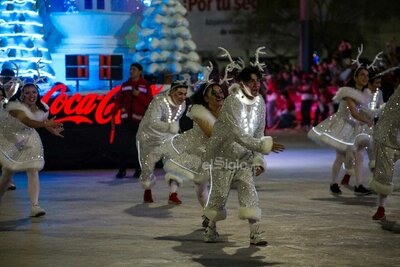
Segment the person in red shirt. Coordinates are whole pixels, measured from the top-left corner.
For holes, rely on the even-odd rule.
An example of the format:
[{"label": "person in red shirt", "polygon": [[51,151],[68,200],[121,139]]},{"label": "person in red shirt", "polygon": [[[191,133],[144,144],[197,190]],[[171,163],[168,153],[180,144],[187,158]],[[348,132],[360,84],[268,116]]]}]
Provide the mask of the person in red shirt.
[{"label": "person in red shirt", "polygon": [[143,67],[138,63],[132,63],[130,67],[130,78],[121,85],[121,89],[116,96],[113,112],[112,126],[115,127],[115,118],[118,114],[119,111],[121,111],[120,115],[121,121],[117,131],[117,135],[119,146],[119,169],[116,178],[122,178],[126,176],[127,161],[130,151],[135,151],[134,164],[135,172],[133,177],[138,178],[141,172],[140,166],[138,160],[136,142],[136,136],[140,122],[144,115],[153,97],[150,88],[145,80],[142,76]]}]

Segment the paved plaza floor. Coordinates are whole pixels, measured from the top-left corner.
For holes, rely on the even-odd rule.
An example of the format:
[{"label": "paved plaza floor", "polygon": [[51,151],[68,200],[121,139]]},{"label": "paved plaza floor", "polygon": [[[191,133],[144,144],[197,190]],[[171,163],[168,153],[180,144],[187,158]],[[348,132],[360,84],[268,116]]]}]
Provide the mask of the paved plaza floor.
[{"label": "paved plaza floor", "polygon": [[[284,133],[276,133],[276,139],[286,145],[286,152],[267,156],[267,172],[256,179],[262,214],[262,228],[269,243],[267,247],[249,246],[249,231],[247,222],[238,219],[237,191],[233,188],[227,204],[228,218],[217,225],[220,237],[217,243],[207,244],[202,241],[201,210],[196,198],[193,184],[187,182],[178,191],[184,204],[177,206],[167,204],[168,188],[164,181],[162,170],[157,170],[158,180],[153,192],[155,203],[142,204],[143,191],[136,178],[114,179],[116,170],[41,171],[41,205],[48,212],[44,218],[29,218],[29,202],[26,177],[23,173],[15,176],[17,190],[7,192],[0,209],[0,267],[85,266],[132,266],[181,267],[209,266],[400,266],[400,235],[383,229],[380,224],[370,219],[376,208],[376,195],[360,197],[354,195],[352,188],[342,188],[343,194],[337,198],[329,193],[329,186],[331,165],[335,155],[334,151],[309,142],[304,133]],[[396,190],[387,205],[387,220],[400,222],[400,171],[396,164]],[[365,176],[367,181],[372,176],[365,164]]]}]

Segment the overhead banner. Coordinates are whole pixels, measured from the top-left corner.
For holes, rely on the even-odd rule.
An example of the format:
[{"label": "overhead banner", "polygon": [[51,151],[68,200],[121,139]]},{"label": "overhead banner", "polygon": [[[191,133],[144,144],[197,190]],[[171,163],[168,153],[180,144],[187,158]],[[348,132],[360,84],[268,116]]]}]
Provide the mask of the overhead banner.
[{"label": "overhead banner", "polygon": [[246,16],[238,16],[238,14],[249,13],[249,14],[254,13],[257,7],[257,0],[183,0],[183,3],[188,12],[187,14],[187,18],[190,24],[189,28],[192,34],[192,40],[196,43],[198,51],[214,51],[218,46],[222,46],[228,49],[242,49],[241,44],[236,40],[246,34],[239,25],[243,25],[246,21]]}]

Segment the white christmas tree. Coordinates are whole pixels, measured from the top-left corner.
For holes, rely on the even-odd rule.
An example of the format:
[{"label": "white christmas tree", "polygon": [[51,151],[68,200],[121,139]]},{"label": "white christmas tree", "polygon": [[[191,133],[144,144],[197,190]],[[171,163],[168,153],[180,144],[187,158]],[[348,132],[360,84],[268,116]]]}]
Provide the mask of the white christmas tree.
[{"label": "white christmas tree", "polygon": [[175,74],[196,73],[200,70],[199,57],[196,51],[196,44],[191,40],[192,36],[188,28],[190,22],[184,17],[187,11],[178,0],[153,0],[150,5],[143,13],[143,20],[138,35],[138,41],[136,44],[136,52],[133,57],[133,61],[141,63],[146,74],[157,74],[168,73]]},{"label": "white christmas tree", "polygon": [[38,0],[3,0],[0,5],[0,48],[2,52],[0,54],[0,63],[3,63],[3,67],[14,68],[11,62],[16,64],[19,69],[19,77],[33,77],[38,75],[37,64],[40,60],[40,77],[53,79],[55,74],[50,65],[52,62],[45,40],[43,39],[44,33],[43,23],[38,11]]}]

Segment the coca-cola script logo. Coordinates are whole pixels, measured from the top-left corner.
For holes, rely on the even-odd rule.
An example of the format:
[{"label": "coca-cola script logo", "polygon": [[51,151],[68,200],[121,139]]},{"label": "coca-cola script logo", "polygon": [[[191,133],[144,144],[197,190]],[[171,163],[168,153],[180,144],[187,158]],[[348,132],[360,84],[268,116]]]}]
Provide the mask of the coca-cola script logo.
[{"label": "coca-cola script logo", "polygon": [[75,122],[76,124],[85,123],[93,124],[95,122],[88,117],[94,111],[94,120],[99,124],[105,124],[111,121],[112,117],[112,111],[114,104],[112,100],[115,94],[120,90],[120,85],[114,88],[106,94],[102,95],[93,93],[89,93],[83,96],[79,93],[69,96],[66,92],[67,88],[63,83],[55,86],[45,94],[42,100],[44,103],[48,104],[52,96],[57,92],[60,92],[51,103],[49,111],[53,116],[63,112],[66,116],[62,118],[58,118],[57,121],[62,122]]},{"label": "coca-cola script logo", "polygon": [[[77,124],[84,123],[92,124],[95,122],[99,124],[105,124],[111,121],[112,117],[112,111],[114,107],[113,99],[121,87],[120,85],[115,87],[106,94],[101,94],[89,93],[83,96],[82,94],[77,93],[70,96],[66,93],[67,89],[65,84],[58,84],[45,94],[42,99],[43,102],[49,105],[49,111],[51,115],[57,115],[61,112],[67,116],[61,118],[57,117],[57,122],[73,122]],[[154,85],[150,85],[153,96],[163,90],[163,85],[158,86]],[[115,121],[116,125],[120,123],[120,111],[116,113]],[[49,102],[53,95],[55,95],[59,93],[50,104]],[[93,113],[94,111],[94,122],[89,115]]]}]

